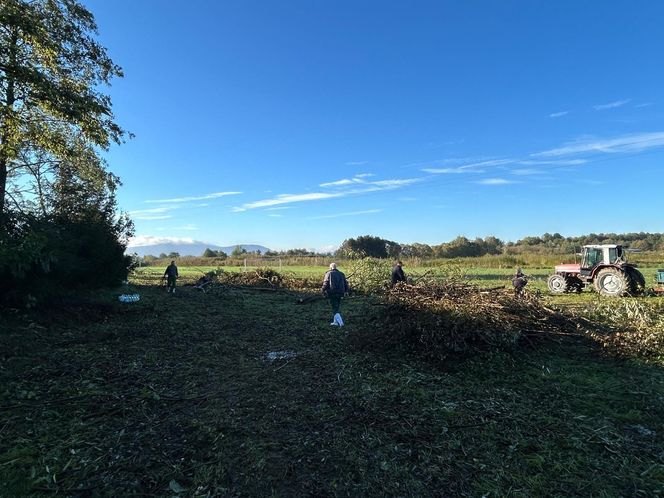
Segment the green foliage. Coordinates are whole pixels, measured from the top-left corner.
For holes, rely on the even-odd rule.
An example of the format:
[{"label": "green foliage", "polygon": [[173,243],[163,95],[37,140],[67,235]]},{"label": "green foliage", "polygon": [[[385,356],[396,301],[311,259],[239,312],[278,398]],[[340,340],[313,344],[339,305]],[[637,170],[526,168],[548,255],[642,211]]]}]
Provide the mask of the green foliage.
[{"label": "green foliage", "polygon": [[390,257],[394,258],[398,257],[401,251],[401,247],[398,243],[374,236],[366,235],[355,238],[345,239],[337,252],[337,256],[352,259],[369,257],[376,258],[386,258]]},{"label": "green foliage", "polygon": [[226,259],[227,255],[224,251],[220,250],[213,250],[209,248],[206,248],[202,255],[203,258],[213,258]]},{"label": "green foliage", "polygon": [[461,235],[451,241],[432,246],[420,243],[401,244],[374,236],[363,236],[345,240],[337,252],[337,257],[352,259],[367,257],[387,258],[440,259],[473,258],[496,256],[511,258],[512,264],[518,264],[518,258],[538,255],[544,257],[556,255],[572,255],[584,245],[591,244],[616,243],[641,251],[654,251],[664,249],[664,233],[640,233],[612,234],[592,234],[576,237],[564,237],[558,233],[526,237],[516,242],[505,242],[493,236],[471,240]]},{"label": "green foliage", "polygon": [[134,226],[125,215],[116,213],[115,192],[120,180],[108,171],[98,151],[123,140],[126,134],[114,121],[110,100],[100,89],[122,73],[95,38],[96,26],[92,14],[76,0],[3,0],[0,4],[0,214],[0,288],[4,302],[26,303],[74,288],[116,283],[126,278],[131,261],[123,255],[127,240]]},{"label": "green foliage", "polygon": [[130,221],[122,217],[118,220],[106,218],[99,211],[92,209],[85,216],[60,218],[56,216],[41,218],[32,217],[21,221],[18,227],[11,230],[11,236],[0,237],[0,302],[16,305],[34,304],[35,300],[42,301],[72,289],[116,285],[127,278],[128,273],[133,265],[131,256],[124,256],[125,246],[121,240],[131,233],[132,226]]},{"label": "green foliage", "polygon": [[366,257],[367,258],[357,259],[350,261],[346,273],[352,292],[357,292],[365,294],[379,294],[385,291],[389,287],[391,271],[391,265],[389,261],[382,259]]},{"label": "green foliage", "polygon": [[473,241],[471,241],[465,237],[460,236],[448,243],[444,243],[434,247],[433,251],[436,257],[442,258],[475,257],[490,254],[498,254],[502,252],[503,242],[492,236],[485,239],[477,238]]},{"label": "green foliage", "polygon": [[247,253],[246,249],[239,245],[235,247],[231,253],[231,256],[234,257],[239,257],[243,255],[247,254]]},{"label": "green foliage", "polygon": [[[0,4],[0,76],[0,150],[0,215],[5,211],[8,171],[12,172],[11,180],[23,186],[30,177],[38,194],[41,180],[57,170],[61,161],[69,161],[80,158],[82,154],[98,157],[94,147],[106,148],[113,142],[120,143],[126,134],[113,120],[110,99],[98,90],[109,83],[113,77],[122,76],[121,70],[108,56],[105,50],[93,37],[97,30],[92,14],[76,0],[3,0]],[[87,160],[80,164],[90,165],[92,161]]]},{"label": "green foliage", "polygon": [[584,314],[598,323],[606,325],[606,330],[596,329],[590,330],[589,333],[594,339],[611,352],[620,356],[636,357],[657,362],[664,363],[664,304],[659,298],[652,301],[640,299],[613,299],[599,302],[589,308]]}]

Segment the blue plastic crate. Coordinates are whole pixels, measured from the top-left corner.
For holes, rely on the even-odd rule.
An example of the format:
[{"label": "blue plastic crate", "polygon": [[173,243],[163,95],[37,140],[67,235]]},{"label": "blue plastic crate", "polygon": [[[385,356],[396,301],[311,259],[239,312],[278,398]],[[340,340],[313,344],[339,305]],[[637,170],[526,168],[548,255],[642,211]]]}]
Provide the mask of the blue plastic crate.
[{"label": "blue plastic crate", "polygon": [[657,269],[656,279],[658,284],[664,284],[664,269],[659,269],[658,271]]}]

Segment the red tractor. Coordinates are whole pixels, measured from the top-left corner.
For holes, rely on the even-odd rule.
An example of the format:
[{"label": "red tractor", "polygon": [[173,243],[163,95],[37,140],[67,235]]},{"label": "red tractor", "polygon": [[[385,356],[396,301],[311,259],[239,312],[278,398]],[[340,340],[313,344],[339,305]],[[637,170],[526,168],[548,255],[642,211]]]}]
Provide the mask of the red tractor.
[{"label": "red tractor", "polygon": [[645,281],[644,277],[634,264],[627,263],[624,248],[620,245],[603,244],[605,245],[589,245],[583,246],[580,264],[562,264],[555,266],[555,273],[548,278],[547,285],[552,294],[561,294],[571,292],[581,292],[584,286],[592,285],[599,294],[606,296],[614,296],[636,295],[645,291]]}]

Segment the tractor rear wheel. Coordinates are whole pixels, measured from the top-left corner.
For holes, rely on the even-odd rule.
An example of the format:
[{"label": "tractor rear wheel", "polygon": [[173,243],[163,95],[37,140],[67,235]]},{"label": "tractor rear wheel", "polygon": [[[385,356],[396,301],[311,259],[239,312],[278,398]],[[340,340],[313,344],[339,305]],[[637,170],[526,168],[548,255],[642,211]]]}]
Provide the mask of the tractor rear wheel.
[{"label": "tractor rear wheel", "polygon": [[547,285],[550,292],[554,294],[563,294],[567,292],[568,288],[568,284],[566,279],[563,275],[555,274],[549,277],[547,281]]},{"label": "tractor rear wheel", "polygon": [[595,280],[595,286],[600,295],[614,297],[619,297],[624,295],[630,293],[632,287],[632,283],[629,275],[615,268],[610,267],[600,270],[598,273]]},{"label": "tractor rear wheel", "polygon": [[642,273],[637,269],[632,267],[627,270],[631,280],[631,293],[636,296],[645,292],[646,284],[645,279]]}]

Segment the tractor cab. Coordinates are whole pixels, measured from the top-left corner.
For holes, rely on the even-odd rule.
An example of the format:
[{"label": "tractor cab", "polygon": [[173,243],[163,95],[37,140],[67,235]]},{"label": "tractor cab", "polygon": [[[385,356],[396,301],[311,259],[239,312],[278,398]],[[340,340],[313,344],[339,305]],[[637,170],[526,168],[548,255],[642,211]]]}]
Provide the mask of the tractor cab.
[{"label": "tractor cab", "polygon": [[585,245],[581,257],[580,274],[584,276],[592,275],[594,269],[599,265],[619,265],[625,262],[623,247],[619,245]]}]

